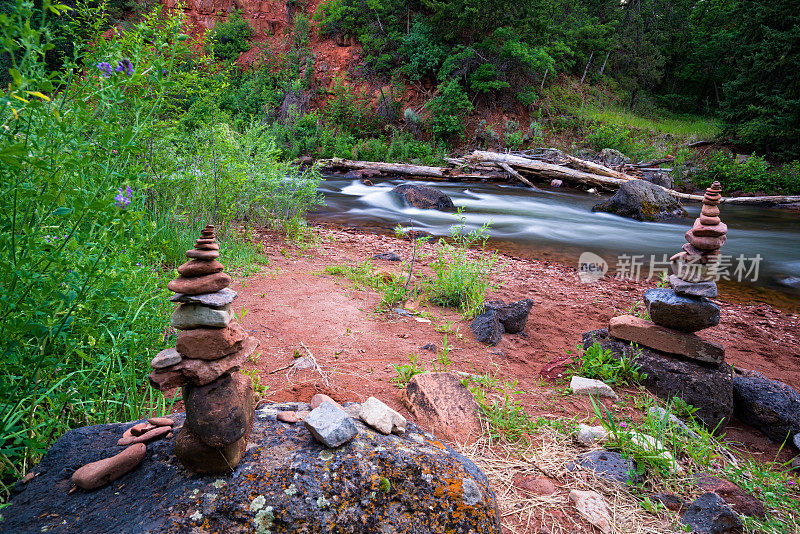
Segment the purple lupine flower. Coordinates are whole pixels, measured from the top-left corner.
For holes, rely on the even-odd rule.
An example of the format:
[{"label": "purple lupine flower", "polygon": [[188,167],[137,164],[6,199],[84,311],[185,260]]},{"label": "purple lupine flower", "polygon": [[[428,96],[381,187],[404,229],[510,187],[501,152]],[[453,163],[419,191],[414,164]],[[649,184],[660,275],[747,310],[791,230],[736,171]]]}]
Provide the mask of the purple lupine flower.
[{"label": "purple lupine flower", "polygon": [[122,188],[119,189],[119,193],[114,198],[115,202],[118,207],[123,209],[129,205],[131,201],[132,197],[132,190],[128,185],[125,192]]},{"label": "purple lupine flower", "polygon": [[96,66],[100,71],[101,76],[106,77],[110,77],[113,73],[113,69],[109,62],[99,62]]},{"label": "purple lupine flower", "polygon": [[131,61],[127,59],[122,59],[124,60],[119,61],[117,66],[114,70],[117,72],[125,72],[128,76],[132,76],[134,72],[134,67]]}]

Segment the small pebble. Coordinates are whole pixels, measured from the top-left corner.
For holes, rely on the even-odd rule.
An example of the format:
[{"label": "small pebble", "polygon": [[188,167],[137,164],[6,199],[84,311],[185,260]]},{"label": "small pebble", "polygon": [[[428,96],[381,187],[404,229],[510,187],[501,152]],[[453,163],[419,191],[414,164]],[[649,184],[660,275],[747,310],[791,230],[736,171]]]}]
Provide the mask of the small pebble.
[{"label": "small pebble", "polygon": [[118,445],[123,446],[139,443],[144,443],[164,436],[171,431],[171,427],[157,427],[139,436],[122,437],[118,442]]},{"label": "small pebble", "polygon": [[292,411],[279,411],[276,416],[277,420],[287,423],[294,423],[298,422],[298,418],[296,412]]},{"label": "small pebble", "polygon": [[166,417],[155,417],[147,419],[147,422],[153,425],[158,426],[170,426],[170,427],[174,425],[174,420],[170,418]]},{"label": "small pebble", "polygon": [[151,430],[152,430],[158,427],[155,425],[150,424],[146,424],[143,426],[137,425],[131,428],[131,434],[134,436],[140,436],[145,434]]},{"label": "small pebble", "polygon": [[123,438],[127,438],[129,437],[141,435],[141,433],[136,433],[140,430],[146,427],[148,423],[140,423],[131,427],[124,431]]}]

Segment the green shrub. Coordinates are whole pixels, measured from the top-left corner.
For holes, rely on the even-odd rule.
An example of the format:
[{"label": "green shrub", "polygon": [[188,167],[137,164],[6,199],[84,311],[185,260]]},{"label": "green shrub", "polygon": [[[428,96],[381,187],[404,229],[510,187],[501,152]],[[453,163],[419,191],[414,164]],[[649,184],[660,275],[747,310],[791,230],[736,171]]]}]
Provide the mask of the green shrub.
[{"label": "green shrub", "polygon": [[483,251],[488,235],[488,224],[468,233],[464,231],[465,224],[463,215],[460,224],[451,226],[451,244],[441,239],[437,245],[436,258],[430,265],[435,275],[426,289],[431,301],[443,306],[459,307],[466,318],[473,318],[482,311],[485,294],[489,286],[489,276],[496,262],[496,253],[488,257],[483,255],[477,260],[470,258],[467,253],[471,246],[479,245]]},{"label": "green shrub", "polygon": [[459,137],[463,138],[465,130],[464,120],[467,114],[472,111],[473,107],[466,93],[457,79],[451,79],[439,86],[439,94],[428,101],[425,106],[431,112],[431,131],[435,137],[445,140],[454,137]]},{"label": "green shrub", "polygon": [[752,193],[761,192],[793,195],[800,194],[800,162],[793,162],[779,168],[771,167],[764,158],[752,154],[745,162],[740,162],[732,155],[721,151],[713,153],[706,161],[701,163],[700,170],[690,178],[698,186],[703,188],[707,187],[715,180],[720,181],[726,195],[736,192],[745,193]]},{"label": "green shrub", "polygon": [[235,11],[230,14],[227,20],[216,24],[207,36],[206,47],[206,51],[218,59],[225,61],[234,61],[238,58],[240,54],[250,49],[249,40],[254,36],[254,31],[247,21],[243,19],[240,11]]},{"label": "green shrub", "polygon": [[605,148],[609,148],[617,150],[626,155],[630,155],[634,150],[634,140],[632,139],[628,130],[624,128],[606,124],[597,124],[590,129],[585,139],[588,145],[595,151],[599,151]]}]

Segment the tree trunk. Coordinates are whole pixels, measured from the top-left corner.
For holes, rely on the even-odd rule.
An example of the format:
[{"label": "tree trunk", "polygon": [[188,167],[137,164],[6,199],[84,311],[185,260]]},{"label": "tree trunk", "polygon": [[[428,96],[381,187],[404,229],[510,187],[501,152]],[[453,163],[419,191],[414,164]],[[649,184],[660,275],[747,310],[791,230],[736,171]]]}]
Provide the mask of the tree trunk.
[{"label": "tree trunk", "polygon": [[590,54],[590,56],[585,67],[580,83],[583,84],[586,76],[593,57],[594,51],[593,49]]}]

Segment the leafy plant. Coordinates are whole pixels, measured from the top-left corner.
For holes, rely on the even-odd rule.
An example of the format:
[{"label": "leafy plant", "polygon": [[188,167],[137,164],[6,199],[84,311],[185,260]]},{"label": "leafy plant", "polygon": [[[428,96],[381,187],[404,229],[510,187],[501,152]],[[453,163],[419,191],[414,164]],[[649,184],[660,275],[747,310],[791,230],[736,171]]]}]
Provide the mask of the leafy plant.
[{"label": "leafy plant", "polygon": [[242,16],[242,12],[237,10],[232,12],[226,21],[218,22],[209,33],[206,43],[206,50],[216,58],[225,61],[233,61],[237,59],[240,54],[250,49],[249,40],[254,36],[254,31],[250,25]]},{"label": "leafy plant", "polygon": [[469,232],[465,232],[465,218],[459,211],[460,224],[451,226],[451,244],[441,239],[437,245],[436,257],[430,266],[436,276],[427,287],[430,300],[440,305],[458,307],[467,318],[472,318],[482,310],[485,294],[489,286],[489,276],[496,261],[496,253],[488,257],[482,254],[478,259],[470,258],[468,254],[470,247],[478,244],[483,252],[488,235],[488,224]]},{"label": "leafy plant", "polygon": [[634,345],[620,357],[616,357],[610,349],[604,349],[601,344],[596,342],[585,350],[582,345],[576,346],[575,352],[567,351],[572,354],[572,373],[588,378],[598,379],[610,384],[632,384],[644,379],[647,375],[639,372],[639,367],[634,363],[635,357],[635,350]]},{"label": "leafy plant", "polygon": [[455,137],[463,137],[465,130],[463,119],[473,108],[472,104],[458,80],[454,78],[439,85],[439,94],[426,103],[426,108],[431,112],[431,131],[436,138],[445,139]]},{"label": "leafy plant", "polygon": [[415,353],[409,356],[409,364],[398,365],[394,365],[394,368],[398,376],[393,378],[392,381],[401,389],[415,376],[426,371],[418,364],[418,355]]}]

